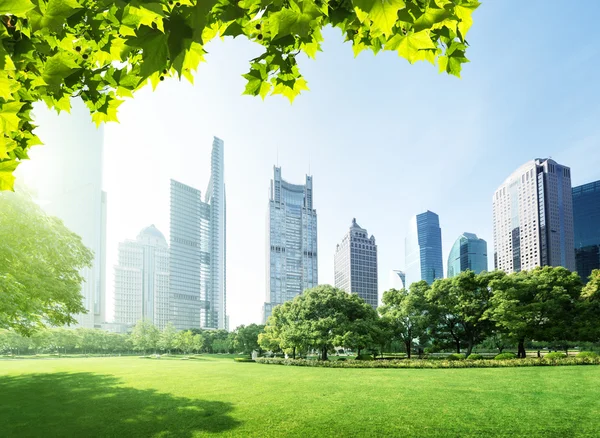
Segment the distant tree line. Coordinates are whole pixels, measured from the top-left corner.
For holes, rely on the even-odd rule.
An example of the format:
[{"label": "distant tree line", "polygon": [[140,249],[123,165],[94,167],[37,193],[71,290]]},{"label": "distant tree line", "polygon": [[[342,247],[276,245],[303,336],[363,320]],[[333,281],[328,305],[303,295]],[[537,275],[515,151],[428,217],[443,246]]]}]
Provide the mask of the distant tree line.
[{"label": "distant tree line", "polygon": [[0,329],[0,354],[16,355],[49,353],[54,354],[82,354],[175,353],[236,353],[251,354],[253,350],[260,351],[258,336],[264,327],[254,324],[239,327],[234,331],[193,329],[178,331],[170,323],[161,331],[148,320],[141,320],[133,328],[131,333],[123,334],[113,333],[97,329],[42,328],[28,336],[12,329]]},{"label": "distant tree line", "polygon": [[413,352],[452,350],[469,355],[477,345],[501,351],[508,346],[517,345],[517,357],[526,357],[525,346],[534,342],[567,349],[583,342],[600,342],[600,272],[595,270],[585,288],[578,275],[562,267],[545,267],[511,274],[499,271],[477,274],[467,270],[452,278],[436,280],[431,286],[424,281],[413,283],[408,290],[389,290],[383,294],[383,305],[376,311],[355,294],[349,294],[330,286],[320,286],[306,291],[292,300],[274,308],[259,342],[264,350],[289,353],[295,358],[296,354],[317,351],[321,359],[326,360],[328,353],[339,347],[351,349],[360,354],[363,350],[384,351],[393,343],[402,345],[409,359]]}]

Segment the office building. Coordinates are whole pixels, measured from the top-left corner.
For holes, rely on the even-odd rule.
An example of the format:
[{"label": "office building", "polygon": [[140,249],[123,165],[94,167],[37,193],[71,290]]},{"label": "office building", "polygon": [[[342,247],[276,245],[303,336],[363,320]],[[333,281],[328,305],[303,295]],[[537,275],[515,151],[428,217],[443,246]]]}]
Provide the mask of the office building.
[{"label": "office building", "polygon": [[31,160],[24,161],[17,170],[18,178],[31,192],[35,200],[47,214],[60,218],[66,227],[81,237],[82,243],[94,253],[92,267],[82,269],[81,274],[84,279],[81,287],[82,301],[87,313],[73,315],[77,322],[73,327],[98,328],[106,321],[106,242],[107,196],[103,189],[103,127],[96,128],[90,117],[89,111],[80,99],[73,99],[71,114],[64,112],[59,115],[41,105],[36,106],[36,134],[44,140],[44,146],[33,148],[29,153]]},{"label": "office building", "polygon": [[361,228],[353,218],[351,227],[336,248],[334,259],[335,286],[349,293],[355,293],[375,309],[378,305],[377,247],[374,235],[369,237],[366,229]]},{"label": "office building", "polygon": [[587,281],[593,270],[600,269],[600,181],[597,181],[572,188],[575,257],[576,269],[583,281]]},{"label": "office building", "polygon": [[224,146],[222,140],[214,138],[211,160],[211,176],[204,202],[200,190],[171,179],[170,232],[170,318],[177,329],[202,328],[225,329],[227,324],[226,309],[226,206],[224,176]]},{"label": "office building", "polygon": [[135,240],[127,240],[119,244],[118,264],[115,268],[115,323],[134,326],[138,321],[144,319],[149,320],[157,327],[162,330],[169,320],[169,250],[165,237],[155,226],[152,225],[143,229]]},{"label": "office building", "polygon": [[313,182],[312,177],[307,175],[304,185],[291,184],[282,179],[281,167],[274,167],[274,177],[271,181],[267,222],[266,300],[263,306],[263,321],[267,320],[271,313],[272,308],[294,298],[306,289],[314,287],[318,284],[317,244],[317,214],[313,206]]},{"label": "office building", "polygon": [[535,159],[524,164],[508,177],[493,195],[494,268],[510,273],[532,269],[538,266],[563,266],[570,270],[575,270],[572,194],[570,168],[557,163],[551,159]]},{"label": "office building", "polygon": [[407,289],[408,287],[406,284],[406,277],[404,271],[396,270],[391,270],[389,278],[389,289],[397,289],[395,290]]},{"label": "office building", "polygon": [[469,270],[478,274],[487,270],[488,257],[487,252],[487,243],[484,239],[478,238],[475,234],[465,232],[458,237],[451,250],[448,259],[447,277],[450,278],[455,276],[464,271]]},{"label": "office building", "polygon": [[439,223],[439,216],[431,211],[427,211],[411,218],[409,225],[409,231],[405,240],[405,261],[406,267],[405,276],[407,288],[411,284],[423,280],[430,284],[439,278],[443,278],[443,269],[442,250],[441,229]]}]

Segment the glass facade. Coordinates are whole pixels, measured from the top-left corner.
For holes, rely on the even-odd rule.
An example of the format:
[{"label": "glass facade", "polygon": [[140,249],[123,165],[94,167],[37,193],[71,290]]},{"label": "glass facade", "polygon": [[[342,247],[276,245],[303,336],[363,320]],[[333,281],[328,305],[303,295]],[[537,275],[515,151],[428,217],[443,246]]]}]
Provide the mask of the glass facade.
[{"label": "glass facade", "polygon": [[405,240],[406,285],[423,280],[430,284],[436,279],[443,278],[443,269],[442,250],[441,229],[439,223],[439,216],[431,211],[427,211],[410,219],[409,226],[409,232]]},{"label": "glass facade", "polygon": [[576,269],[583,281],[587,281],[593,270],[600,269],[600,180],[572,188],[573,208],[575,253]]},{"label": "glass facade", "polygon": [[550,159],[537,159],[526,163],[514,172],[495,192],[493,197],[494,237],[494,267],[509,273],[532,269],[538,266],[563,266],[570,270],[575,270],[571,177],[570,169]]},{"label": "glass facade", "polygon": [[119,255],[118,264],[115,268],[115,322],[128,325],[133,325],[143,318],[151,321],[160,329],[164,328],[169,319],[169,251],[167,243],[162,233],[152,225],[144,229],[138,236],[136,240],[129,240],[119,244]]},{"label": "glass facade", "polygon": [[448,278],[453,277],[464,271],[469,270],[478,274],[487,270],[488,259],[487,248],[487,242],[474,234],[465,232],[456,240],[450,252],[448,260]]},{"label": "glass facade", "polygon": [[353,218],[352,225],[340,244],[337,245],[334,260],[335,287],[339,288],[350,293],[355,293],[359,296],[366,302],[377,309],[378,304],[377,250],[377,247],[374,236],[368,236],[368,230],[361,228]]},{"label": "glass facade", "polygon": [[290,184],[281,178],[281,168],[274,166],[274,177],[271,182],[269,206],[267,221],[267,264],[266,281],[267,287],[265,303],[263,307],[263,322],[269,317],[273,307],[284,302],[292,299],[306,289],[314,287],[318,284],[317,243],[317,216],[316,211],[313,207],[313,182],[311,176],[306,176],[305,185]]},{"label": "glass facade", "polygon": [[226,308],[226,207],[224,177],[224,141],[214,137],[211,160],[211,176],[206,196],[206,202],[202,201],[201,191],[171,179],[170,244],[170,318],[177,329],[202,328],[227,329]]}]

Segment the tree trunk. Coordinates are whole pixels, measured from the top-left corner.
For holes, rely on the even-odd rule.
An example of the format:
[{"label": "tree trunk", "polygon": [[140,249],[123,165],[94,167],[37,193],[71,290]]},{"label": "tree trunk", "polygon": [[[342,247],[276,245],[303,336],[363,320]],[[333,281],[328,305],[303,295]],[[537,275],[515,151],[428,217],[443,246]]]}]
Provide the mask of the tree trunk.
[{"label": "tree trunk", "polygon": [[322,359],[323,361],[327,361],[328,360],[327,351],[327,347],[323,347],[322,352]]},{"label": "tree trunk", "polygon": [[455,340],[456,348],[456,353],[459,354],[460,354],[461,350],[460,352],[460,340]]},{"label": "tree trunk", "polygon": [[357,356],[358,358],[361,354],[361,350],[359,347],[357,350]]},{"label": "tree trunk", "polygon": [[473,340],[470,339],[468,343],[466,355],[466,357],[470,357],[469,356],[472,352],[474,345]]},{"label": "tree trunk", "polygon": [[517,357],[520,358],[524,358],[526,357],[526,353],[524,345],[524,338],[520,338],[518,342],[518,350]]},{"label": "tree trunk", "polygon": [[295,361],[296,357],[296,348],[294,345],[293,350],[292,357]]},{"label": "tree trunk", "polygon": [[405,346],[407,354],[407,358],[410,359],[411,359],[411,346],[412,340],[408,340],[406,341],[405,342]]}]

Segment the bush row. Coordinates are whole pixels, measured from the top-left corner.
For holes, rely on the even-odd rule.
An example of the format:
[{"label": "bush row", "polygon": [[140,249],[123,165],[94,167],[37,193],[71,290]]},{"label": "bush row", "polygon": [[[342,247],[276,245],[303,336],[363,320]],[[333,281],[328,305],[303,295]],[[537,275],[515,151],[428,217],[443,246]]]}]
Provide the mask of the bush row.
[{"label": "bush row", "polygon": [[255,362],[255,360],[250,358],[246,358],[242,357],[243,358],[238,357],[233,359],[235,360],[233,361],[238,362]]},{"label": "bush row", "polygon": [[493,360],[484,359],[472,360],[428,360],[424,359],[404,360],[391,360],[369,361],[356,360],[336,361],[328,361],[297,359],[271,358],[256,358],[256,363],[295,366],[324,367],[335,368],[479,368],[545,366],[591,365],[600,365],[600,357],[594,357],[584,356],[582,357],[556,358],[546,358],[507,359]]}]

